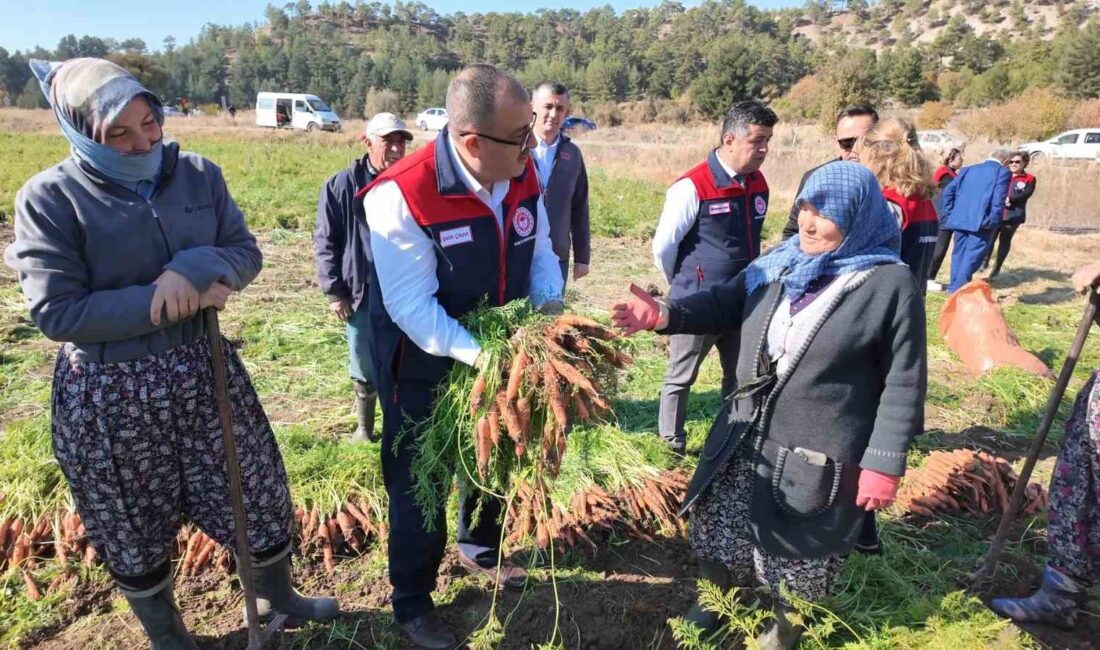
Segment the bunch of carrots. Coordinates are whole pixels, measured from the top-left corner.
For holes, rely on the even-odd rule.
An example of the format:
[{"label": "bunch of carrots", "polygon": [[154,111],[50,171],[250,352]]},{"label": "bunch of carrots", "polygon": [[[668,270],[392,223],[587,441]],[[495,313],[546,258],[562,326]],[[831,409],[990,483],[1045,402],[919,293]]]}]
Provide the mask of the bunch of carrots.
[{"label": "bunch of carrots", "polygon": [[[1010,496],[1016,484],[1017,475],[1007,461],[987,453],[964,449],[958,449],[951,451],[932,451],[923,466],[907,473],[898,496],[897,504],[904,510],[917,515],[932,516],[937,512],[955,512],[976,516],[981,516],[993,512],[1005,512],[1008,508]],[[1033,483],[1027,486],[1026,496],[1020,515],[1031,515],[1048,507],[1048,494],[1041,485]]]},{"label": "bunch of carrots", "polygon": [[[476,368],[457,363],[438,394],[433,416],[416,431],[418,449],[413,465],[416,498],[430,521],[445,507],[455,473],[465,485],[500,498],[514,497],[521,486],[530,492],[520,500],[542,500],[538,510],[544,518],[553,518],[547,493],[561,466],[567,446],[567,436],[574,424],[607,421],[612,414],[609,396],[620,371],[633,361],[624,349],[626,342],[616,333],[593,319],[571,314],[553,317],[538,314],[527,301],[516,301],[503,306],[480,308],[463,322],[483,348]],[[538,534],[533,525],[527,533]],[[549,541],[545,530],[541,539]]]},{"label": "bunch of carrots", "polygon": [[94,549],[88,542],[85,528],[77,514],[71,511],[62,513],[45,513],[32,520],[19,517],[8,517],[0,520],[0,571],[20,571],[30,600],[40,599],[42,592],[32,575],[42,564],[52,558],[62,567],[61,571],[47,587],[46,593],[51,593],[74,581],[76,577],[75,566],[82,561],[88,567],[94,563],[96,556]]}]

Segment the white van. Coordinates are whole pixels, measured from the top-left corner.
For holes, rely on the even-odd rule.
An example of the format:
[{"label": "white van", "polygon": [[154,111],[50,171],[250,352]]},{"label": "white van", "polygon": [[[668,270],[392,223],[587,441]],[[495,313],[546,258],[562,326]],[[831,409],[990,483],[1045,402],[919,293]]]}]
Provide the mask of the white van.
[{"label": "white van", "polygon": [[329,131],[340,131],[342,125],[339,117],[326,103],[317,96],[305,94],[261,92],[257,95],[255,115],[255,122],[257,126],[277,128],[287,127],[295,129],[311,131],[318,129]]}]

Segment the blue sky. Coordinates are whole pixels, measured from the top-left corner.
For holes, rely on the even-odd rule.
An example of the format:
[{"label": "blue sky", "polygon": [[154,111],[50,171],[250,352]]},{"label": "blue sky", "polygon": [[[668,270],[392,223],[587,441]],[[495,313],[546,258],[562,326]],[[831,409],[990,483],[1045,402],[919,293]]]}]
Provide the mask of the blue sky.
[{"label": "blue sky", "polygon": [[[61,38],[68,34],[110,37],[120,40],[131,37],[142,38],[151,49],[160,49],[164,37],[172,34],[181,45],[196,36],[205,23],[235,25],[263,20],[263,12],[270,0],[192,0],[185,2],[174,0],[29,0],[0,0],[0,45],[9,51],[30,49],[38,45],[52,50]],[[518,6],[515,0],[436,0],[424,2],[441,13],[466,12],[513,11]],[[659,0],[572,0],[568,2],[542,2],[534,0],[525,5],[530,8],[541,7],[588,9],[609,4],[618,11],[659,4]],[[765,8],[800,5],[802,0],[750,0],[750,4]],[[696,3],[691,0],[681,0],[688,6]]]}]

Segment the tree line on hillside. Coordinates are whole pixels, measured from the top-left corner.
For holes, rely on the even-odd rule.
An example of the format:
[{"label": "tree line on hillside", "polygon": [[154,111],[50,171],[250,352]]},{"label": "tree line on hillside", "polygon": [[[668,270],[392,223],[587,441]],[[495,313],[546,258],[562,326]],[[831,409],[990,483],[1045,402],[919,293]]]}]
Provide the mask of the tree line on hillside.
[{"label": "tree line on hillside", "polygon": [[[54,50],[0,51],[0,103],[27,107],[44,106],[44,99],[25,63],[31,58],[64,59],[79,56],[105,56],[128,68],[168,102],[185,97],[197,103],[225,100],[238,106],[251,106],[260,90],[316,93],[347,117],[357,117],[376,107],[380,95],[404,114],[442,103],[449,75],[467,62],[487,62],[512,70],[527,84],[551,78],[564,82],[586,106],[652,98],[679,99],[709,119],[719,115],[734,97],[784,98],[788,111],[813,119],[848,101],[893,99],[906,106],[942,99],[959,106],[981,106],[1015,96],[1032,86],[1045,86],[1075,98],[1100,97],[1100,24],[1094,16],[1081,28],[1082,10],[1066,7],[1053,37],[1043,41],[1039,29],[1018,21],[995,33],[979,33],[958,13],[943,22],[943,29],[933,42],[917,43],[907,31],[880,52],[851,46],[840,33],[824,37],[815,46],[793,29],[840,5],[860,13],[866,28],[891,33],[890,22],[923,0],[884,0],[880,2],[811,0],[805,9],[764,11],[737,0],[706,0],[694,8],[669,0],[656,7],[616,12],[607,7],[586,11],[541,9],[531,13],[440,14],[421,2],[311,3],[301,0],[281,6],[268,5],[263,22],[233,27],[208,24],[196,38],[182,46],[169,36],[155,52],[137,37],[119,42],[90,35],[63,37]],[[1012,9],[1019,0],[992,0],[981,3]]]}]

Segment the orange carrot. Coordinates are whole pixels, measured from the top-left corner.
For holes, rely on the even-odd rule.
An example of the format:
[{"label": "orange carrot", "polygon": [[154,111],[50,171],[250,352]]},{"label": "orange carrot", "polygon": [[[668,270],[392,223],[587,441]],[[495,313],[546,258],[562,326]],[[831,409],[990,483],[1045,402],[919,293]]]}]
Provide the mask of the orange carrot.
[{"label": "orange carrot", "polygon": [[529,361],[529,357],[525,350],[521,349],[515,356],[509,374],[505,399],[510,403],[515,401],[518,395],[521,379]]},{"label": "orange carrot", "polygon": [[37,585],[28,571],[24,570],[22,574],[29,600],[36,601],[41,598],[41,593]]},{"label": "orange carrot", "polygon": [[[487,475],[490,458],[492,439],[492,434],[489,420],[486,416],[482,416],[477,422],[476,431],[477,470],[480,477],[484,480]],[[499,427],[496,434],[499,436]]]},{"label": "orange carrot", "polygon": [[469,409],[469,415],[473,418],[481,407],[483,399],[483,395],[486,389],[487,382],[486,378],[483,374],[479,374],[474,383],[471,391]]},{"label": "orange carrot", "polygon": [[500,440],[500,429],[499,422],[500,416],[499,409],[496,403],[492,403],[487,414],[488,430],[488,439],[490,443],[494,440]]}]

